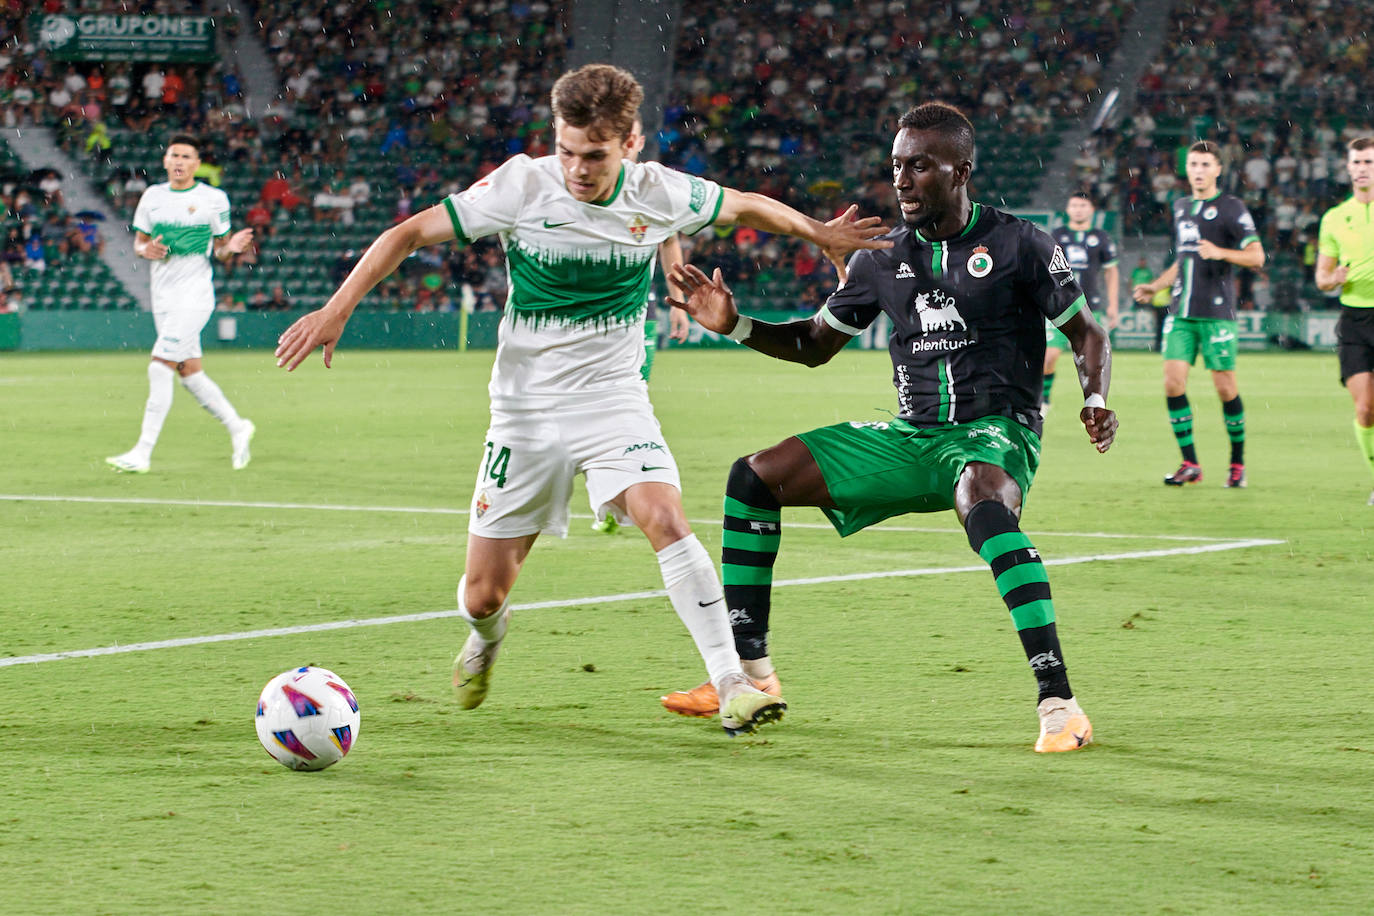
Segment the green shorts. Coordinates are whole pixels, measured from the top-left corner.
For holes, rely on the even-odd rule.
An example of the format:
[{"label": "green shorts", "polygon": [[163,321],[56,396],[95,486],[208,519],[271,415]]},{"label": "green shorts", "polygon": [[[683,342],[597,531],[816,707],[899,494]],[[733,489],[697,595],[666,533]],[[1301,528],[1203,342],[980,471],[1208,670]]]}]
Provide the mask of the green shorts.
[{"label": "green shorts", "polygon": [[899,419],[888,422],[849,422],[817,429],[798,435],[817,463],[836,508],[822,510],[842,537],[849,535],[885,519],[906,513],[939,511],[953,508],[955,487],[967,463],[982,462],[1002,468],[1018,483],[1024,501],[1039,463],[1040,438],[1008,417],[993,416],[957,425],[923,429]]},{"label": "green shorts", "polygon": [[1165,360],[1182,360],[1193,366],[1200,351],[1204,365],[1210,371],[1230,371],[1235,369],[1238,344],[1238,321],[1221,319],[1179,318],[1171,315],[1166,318],[1162,329],[1163,343],[1163,356]]}]

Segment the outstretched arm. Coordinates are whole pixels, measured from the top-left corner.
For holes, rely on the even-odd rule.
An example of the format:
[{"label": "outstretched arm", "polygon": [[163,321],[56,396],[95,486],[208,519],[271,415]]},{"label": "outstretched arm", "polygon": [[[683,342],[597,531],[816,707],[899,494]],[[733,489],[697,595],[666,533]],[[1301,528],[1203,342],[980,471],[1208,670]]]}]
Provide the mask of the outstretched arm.
[{"label": "outstretched arm", "polygon": [[1110,382],[1111,352],[1107,332],[1095,321],[1088,309],[1082,309],[1060,328],[1069,341],[1074,352],[1074,361],[1086,403],[1079,415],[1090,439],[1099,452],[1106,452],[1113,442],[1118,426],[1116,414],[1105,406]]},{"label": "outstretched arm", "polygon": [[717,224],[738,224],[776,234],[784,234],[803,239],[817,245],[835,266],[842,281],[846,276],[845,258],[858,249],[892,248],[892,242],[882,238],[889,230],[878,217],[855,218],[858,206],[850,206],[841,216],[824,223],[811,218],[776,200],[760,194],[723,188],[723,202],[716,220]]},{"label": "outstretched arm", "polygon": [[684,301],[669,300],[670,305],[683,308],[706,329],[725,335],[750,348],[769,356],[814,367],[827,362],[851,340],[849,336],[829,326],[818,316],[777,324],[753,320],[738,313],[731,290],[724,282],[719,268],[710,279],[696,267],[678,265],[673,268],[673,283],[687,295]]},{"label": "outstretched arm", "polygon": [[331,365],[333,350],[349,318],[363,296],[390,274],[412,253],[422,247],[454,239],[453,225],[444,206],[436,205],[383,232],[366,251],[339,288],[321,308],[300,318],[281,335],[276,351],[277,365],[291,371],[303,362],[316,347],[323,346],[323,361],[327,368]]}]

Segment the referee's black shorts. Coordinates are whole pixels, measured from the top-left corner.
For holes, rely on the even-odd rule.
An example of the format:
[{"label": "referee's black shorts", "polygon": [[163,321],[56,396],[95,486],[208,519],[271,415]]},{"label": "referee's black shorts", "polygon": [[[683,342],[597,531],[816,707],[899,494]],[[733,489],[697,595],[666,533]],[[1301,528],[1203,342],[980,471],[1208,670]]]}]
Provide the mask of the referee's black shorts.
[{"label": "referee's black shorts", "polygon": [[1374,372],[1374,307],[1360,307],[1342,306],[1340,318],[1337,325],[1338,357],[1342,385],[1354,374],[1364,372]]}]

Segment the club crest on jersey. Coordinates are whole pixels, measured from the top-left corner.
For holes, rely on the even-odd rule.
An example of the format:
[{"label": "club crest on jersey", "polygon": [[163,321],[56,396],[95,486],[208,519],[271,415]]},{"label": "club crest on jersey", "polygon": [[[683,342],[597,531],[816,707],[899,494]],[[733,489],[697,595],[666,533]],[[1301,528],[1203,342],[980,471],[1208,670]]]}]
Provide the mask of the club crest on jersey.
[{"label": "club crest on jersey", "polygon": [[627,225],[627,228],[635,242],[642,242],[646,235],[649,228],[646,217],[642,214],[634,213]]},{"label": "club crest on jersey", "polygon": [[1095,247],[1099,245],[1099,241],[1096,236],[1088,236],[1086,240],[1086,244],[1090,247]]},{"label": "club crest on jersey", "polygon": [[187,210],[188,214],[194,214],[197,208],[193,205],[188,205]]},{"label": "club crest on jersey", "polygon": [[1201,214],[1204,220],[1211,220],[1215,218],[1218,212],[1216,207],[1206,207]]},{"label": "club crest on jersey", "polygon": [[994,265],[987,248],[982,245],[978,245],[968,259],[966,266],[968,274],[975,278],[982,278],[987,276],[991,271]]},{"label": "club crest on jersey", "polygon": [[490,509],[491,505],[490,499],[485,491],[479,491],[474,502],[474,510],[476,517],[480,519]]},{"label": "club crest on jersey", "polygon": [[466,202],[474,202],[478,200],[491,190],[492,185],[489,179],[483,178],[475,183],[462,194],[462,199]]}]

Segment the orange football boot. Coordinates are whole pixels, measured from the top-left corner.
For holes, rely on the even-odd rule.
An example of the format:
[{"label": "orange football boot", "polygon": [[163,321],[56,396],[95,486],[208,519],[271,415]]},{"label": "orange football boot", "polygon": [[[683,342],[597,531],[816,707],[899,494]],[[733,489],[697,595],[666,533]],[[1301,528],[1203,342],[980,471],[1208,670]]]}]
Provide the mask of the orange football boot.
[{"label": "orange football boot", "polygon": [[1049,697],[1039,703],[1037,710],[1041,723],[1041,731],[1034,748],[1036,752],[1059,752],[1077,750],[1092,741],[1092,725],[1074,698],[1065,699]]},{"label": "orange football boot", "polygon": [[[696,717],[712,717],[719,713],[719,697],[713,684],[709,681],[687,690],[676,691],[660,698],[663,706],[670,711],[680,715]],[[781,689],[778,674],[774,672],[762,679],[749,679],[755,688],[775,697],[781,697]]]}]

